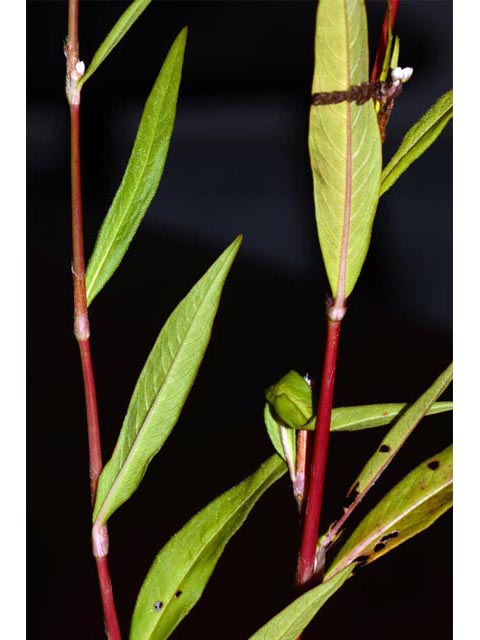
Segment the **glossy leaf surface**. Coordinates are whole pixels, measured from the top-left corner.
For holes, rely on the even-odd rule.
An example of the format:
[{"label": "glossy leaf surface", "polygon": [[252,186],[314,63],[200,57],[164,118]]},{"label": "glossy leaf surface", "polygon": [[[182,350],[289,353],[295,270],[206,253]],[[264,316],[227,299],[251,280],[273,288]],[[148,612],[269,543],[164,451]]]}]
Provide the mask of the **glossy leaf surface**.
[{"label": "glossy leaf surface", "polygon": [[451,364],[436,380],[425,393],[420,396],[402,415],[384,437],[377,450],[369,460],[352,486],[351,491],[357,496],[363,496],[376,481],[393,459],[419,422],[427,413],[437,399],[451,383],[453,375],[453,365]]},{"label": "glossy leaf surface", "polygon": [[[331,105],[312,106],[310,111],[309,146],[313,177],[316,218],[321,250],[333,296],[348,297],[358,278],[368,250],[379,194],[382,155],[380,135],[373,100],[360,106],[346,101]],[[312,93],[342,90],[369,80],[367,22],[363,0],[322,0],[318,6],[315,42],[315,63]]]},{"label": "glossy leaf surface", "polygon": [[96,52],[91,62],[87,68],[83,76],[78,83],[79,89],[86,81],[97,69],[105,59],[117,45],[146,8],[150,4],[151,0],[134,0],[124,12],[114,26]]},{"label": "glossy leaf surface", "polygon": [[131,155],[121,183],[99,232],[93,252],[88,264],[86,275],[87,299],[89,304],[109,280],[121,262],[157,190],[163,171],[173,129],[187,33],[186,27],[176,39],[169,52],[146,103]]},{"label": "glossy leaf surface", "polygon": [[348,579],[353,571],[353,567],[348,567],[342,571],[338,573],[331,579],[310,590],[295,600],[254,634],[249,640],[296,640],[321,608],[327,601]]},{"label": "glossy leaf surface", "polygon": [[224,282],[241,243],[239,236],[221,255],[171,314],[161,331],[141,373],[132,396],[119,438],[112,456],[100,475],[94,510],[94,521],[101,526],[110,516],[137,488],[151,459],[159,450],[169,435],[176,423],[196,376],[208,344],[213,323],[219,303]]},{"label": "glossy leaf surface", "polygon": [[381,196],[390,188],[415,160],[419,158],[433,143],[441,133],[453,115],[453,92],[450,90],[441,97],[412,127],[405,136],[399,148],[382,172],[381,185]]},{"label": "glossy leaf surface", "polygon": [[200,598],[220,556],[226,545],[243,523],[257,501],[272,484],[286,472],[285,463],[276,455],[270,458],[254,473],[241,483],[215,500],[195,516],[168,542],[155,559],[140,591],[133,616],[130,636],[131,640],[163,640],[167,638]]},{"label": "glossy leaf surface", "polygon": [[448,509],[452,506],[453,494],[453,473],[452,446],[422,463],[397,484],[363,520],[339,552],[328,571],[326,577],[332,576],[354,562],[365,564],[372,562],[430,526]]}]

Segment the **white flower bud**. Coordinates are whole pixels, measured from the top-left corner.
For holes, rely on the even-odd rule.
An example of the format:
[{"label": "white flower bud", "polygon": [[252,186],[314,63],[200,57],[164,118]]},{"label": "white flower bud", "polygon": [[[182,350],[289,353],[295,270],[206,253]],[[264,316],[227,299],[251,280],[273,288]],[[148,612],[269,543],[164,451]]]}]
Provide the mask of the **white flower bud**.
[{"label": "white flower bud", "polygon": [[413,73],[413,68],[411,67],[405,67],[404,69],[403,67],[402,83],[404,83],[408,81],[411,77]]},{"label": "white flower bud", "polygon": [[391,71],[391,77],[394,82],[397,81],[401,81],[402,79],[403,71],[401,67],[397,67]]},{"label": "white flower bud", "polygon": [[80,77],[83,76],[83,75],[85,71],[85,63],[82,61],[78,61],[75,66],[75,68]]},{"label": "white flower bud", "polygon": [[401,68],[402,67],[397,67],[391,71],[391,78],[395,85],[399,83],[399,82],[404,83],[408,81],[411,77],[413,73],[413,68],[409,67]]}]

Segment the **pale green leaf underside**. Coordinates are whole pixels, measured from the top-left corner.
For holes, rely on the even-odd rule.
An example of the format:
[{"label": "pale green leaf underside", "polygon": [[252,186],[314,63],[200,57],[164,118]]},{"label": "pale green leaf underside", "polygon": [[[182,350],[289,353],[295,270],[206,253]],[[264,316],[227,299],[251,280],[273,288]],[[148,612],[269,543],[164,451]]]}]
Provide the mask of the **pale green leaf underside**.
[{"label": "pale green leaf underside", "polygon": [[163,640],[167,638],[200,598],[217,563],[226,545],[243,523],[259,498],[286,470],[285,463],[275,454],[270,458],[254,473],[238,485],[220,496],[190,520],[164,547],[157,556],[152,565],[140,591],[133,616],[130,636],[130,640]]},{"label": "pale green leaf underside", "polygon": [[311,621],[319,610],[335,592],[339,590],[350,576],[354,567],[350,566],[338,573],[331,579],[310,590],[298,598],[273,618],[253,635],[249,640],[296,640]]},{"label": "pale green leaf underside", "polygon": [[168,54],[145,105],[141,120],[131,155],[122,181],[100,230],[86,273],[87,300],[89,305],[108,281],[121,262],[157,190],[164,168],[173,129],[187,33],[186,27],[177,37]]},{"label": "pale green leaf underside", "polygon": [[[355,431],[389,425],[404,411],[409,407],[408,403],[389,403],[385,404],[367,405],[337,408],[332,411],[331,431],[339,432],[342,431]],[[453,402],[446,401],[444,402],[436,402],[430,407],[425,415],[433,415],[453,410]]]},{"label": "pale green leaf underside", "polygon": [[360,557],[365,564],[372,562],[430,526],[452,505],[453,495],[453,477],[452,446],[442,452],[423,462],[394,487],[368,514],[353,533],[339,552],[328,571],[326,577],[333,576]]},{"label": "pale green leaf underside", "polygon": [[121,40],[124,36],[150,3],[152,0],[134,0],[121,16],[100,46],[97,50],[91,62],[87,68],[83,76],[78,83],[79,89],[95,71]]},{"label": "pale green leaf underside", "polygon": [[207,347],[224,283],[241,242],[239,236],[222,254],[179,304],[170,316],[161,331],[136,384],[116,446],[111,458],[100,474],[93,517],[99,525],[104,523],[117,508],[131,496],[138,486],[150,461],[166,440],[176,423],[196,376]]},{"label": "pale green leaf underside", "polygon": [[441,97],[437,101],[406,134],[399,148],[382,172],[380,194],[382,195],[391,187],[413,162],[417,159],[433,144],[453,115],[453,92],[450,90]]},{"label": "pale green leaf underside", "polygon": [[[267,400],[264,412],[264,417],[267,430],[276,450],[282,455],[279,449],[281,445],[278,426],[282,425],[292,430],[301,429],[314,430],[316,418],[313,414],[312,403],[312,391],[310,386],[300,374],[292,370],[265,391]],[[331,425],[331,431],[354,431],[388,425],[409,406],[405,403],[386,403],[335,408],[332,412]],[[436,402],[428,410],[426,416],[453,410],[453,402]]]},{"label": "pale green leaf underside", "polygon": [[[347,102],[332,105],[312,106],[310,112],[309,145],[313,179],[317,228],[323,257],[333,296],[350,294],[358,278],[367,253],[379,195],[382,155],[380,136],[373,100],[361,106]],[[364,3],[360,0],[322,0],[318,7],[315,49],[315,65],[312,93],[347,89],[351,85],[359,84],[368,80],[368,53],[367,24]]]},{"label": "pale green leaf underside", "polygon": [[[280,426],[273,416],[271,410],[270,405],[266,402],[264,409],[264,420],[267,432],[274,447],[277,453],[285,460],[286,459],[281,440],[280,430]],[[293,429],[291,430],[295,439],[296,437],[296,433]]]},{"label": "pale green leaf underside", "polygon": [[363,495],[376,481],[398,452],[419,422],[428,412],[433,404],[449,385],[453,376],[453,365],[451,364],[435,381],[424,394],[419,397],[413,404],[409,406],[384,437],[377,450],[369,460],[353,484],[352,489]]}]

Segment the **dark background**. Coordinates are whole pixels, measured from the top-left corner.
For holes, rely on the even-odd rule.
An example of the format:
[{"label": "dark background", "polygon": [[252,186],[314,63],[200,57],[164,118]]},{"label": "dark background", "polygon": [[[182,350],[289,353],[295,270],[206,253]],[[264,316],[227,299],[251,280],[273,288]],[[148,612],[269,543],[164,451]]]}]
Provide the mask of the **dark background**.
[{"label": "dark background", "polygon": [[[110,563],[118,610],[126,636],[136,594],[155,555],[172,534],[209,501],[253,471],[272,451],[262,423],[263,390],[292,368],[318,376],[324,344],[324,300],[328,289],[316,235],[307,143],[309,89],[312,75],[315,2],[155,2],[85,86],[82,96],[82,158],[87,256],[125,168],[144,102],[173,39],[186,23],[190,28],[174,133],[161,186],[123,263],[91,308],[92,338],[105,460],[112,451],[133,387],[154,340],[169,313],[236,234],[244,233],[244,244],[228,278],[209,349],[176,429],[150,467],[137,493],[110,519]],[[95,567],[90,554],[88,462],[79,360],[71,328],[68,111],[63,89],[67,2],[27,2],[28,335],[29,636],[36,638],[101,638],[103,633]],[[335,405],[414,400],[451,360],[451,284],[452,128],[450,124],[435,145],[381,200],[370,251],[342,328]],[[339,638],[451,638],[451,516],[446,514],[430,529],[359,573],[323,608],[305,639],[333,633]],[[246,638],[289,602],[299,540],[296,512],[286,477],[268,491],[221,558],[201,601],[175,632],[178,638]],[[396,105],[383,149],[388,161],[406,131],[452,83],[452,2],[402,0],[395,28],[401,39],[400,64],[416,68]],[[324,526],[337,516],[347,489],[383,435],[378,432],[332,436]],[[427,418],[373,490],[362,514],[421,459],[444,448],[452,440],[449,416]],[[87,62],[128,3],[80,2],[81,57]],[[386,3],[366,2],[373,50]]]}]

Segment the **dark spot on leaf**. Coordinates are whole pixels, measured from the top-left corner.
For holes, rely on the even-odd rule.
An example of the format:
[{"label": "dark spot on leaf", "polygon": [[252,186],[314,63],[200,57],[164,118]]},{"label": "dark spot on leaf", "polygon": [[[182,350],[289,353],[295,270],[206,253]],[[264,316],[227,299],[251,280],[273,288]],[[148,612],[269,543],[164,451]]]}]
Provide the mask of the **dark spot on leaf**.
[{"label": "dark spot on leaf", "polygon": [[430,462],[427,464],[428,468],[432,470],[436,470],[440,465],[439,461],[438,460],[434,460]]},{"label": "dark spot on leaf", "polygon": [[390,446],[386,445],[387,444],[382,444],[379,449],[379,452],[386,453],[390,452]]},{"label": "dark spot on leaf", "polygon": [[182,591],[180,590],[179,590],[175,593],[175,597],[178,598],[182,595]]},{"label": "dark spot on leaf", "polygon": [[383,536],[380,541],[382,543],[384,543],[391,539],[398,537],[399,533],[398,531],[393,531],[395,532],[392,532]]},{"label": "dark spot on leaf", "polygon": [[154,603],[154,608],[156,611],[160,611],[163,606],[163,602],[159,601],[158,601]]},{"label": "dark spot on leaf", "polygon": [[358,488],[359,484],[358,481],[352,489],[351,489],[346,498],[346,502],[345,503],[344,508],[348,508],[355,500],[357,497],[359,493]]},{"label": "dark spot on leaf", "polygon": [[362,555],[355,558],[354,562],[358,563],[356,564],[358,565],[362,565],[369,561],[370,556],[368,555]]},{"label": "dark spot on leaf", "polygon": [[374,552],[376,553],[381,551],[385,548],[385,544],[382,542],[380,542],[376,544],[374,548]]}]

